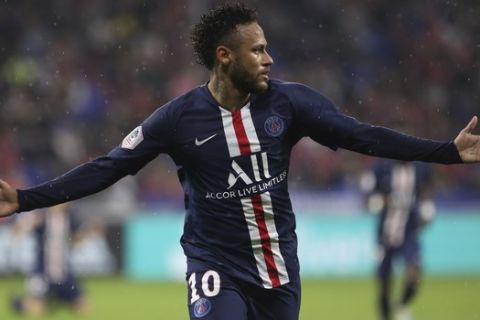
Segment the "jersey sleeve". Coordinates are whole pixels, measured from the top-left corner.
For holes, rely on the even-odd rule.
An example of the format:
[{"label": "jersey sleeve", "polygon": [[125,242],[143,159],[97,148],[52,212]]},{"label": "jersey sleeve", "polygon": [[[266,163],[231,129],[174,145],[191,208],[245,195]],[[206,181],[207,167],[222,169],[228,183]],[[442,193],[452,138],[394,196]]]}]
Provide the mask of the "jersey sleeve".
[{"label": "jersey sleeve", "polygon": [[173,142],[174,136],[174,120],[173,106],[167,105],[158,109],[139,126],[123,139],[121,145],[115,148],[106,155],[85,163],[54,179],[28,189],[18,190],[19,212],[32,210],[38,208],[48,207],[57,204],[81,198],[98,192],[105,189],[127,175],[134,175],[149,162],[159,154],[168,152]]},{"label": "jersey sleeve", "polygon": [[383,127],[361,122],[354,118],[341,113],[335,105],[327,98],[318,92],[306,86],[293,83],[288,91],[296,114],[296,128],[299,128],[301,135],[310,137],[317,142],[333,149],[342,148],[364,154],[379,157],[408,161],[419,161],[449,164],[462,162],[456,147],[452,141],[438,141],[411,136]]}]

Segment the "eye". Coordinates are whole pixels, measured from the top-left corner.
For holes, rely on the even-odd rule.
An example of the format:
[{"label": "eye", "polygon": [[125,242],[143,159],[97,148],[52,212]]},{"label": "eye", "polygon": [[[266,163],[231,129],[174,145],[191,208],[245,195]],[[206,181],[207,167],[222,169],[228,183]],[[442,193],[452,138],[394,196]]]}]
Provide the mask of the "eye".
[{"label": "eye", "polygon": [[265,47],[263,46],[259,47],[257,47],[253,48],[253,52],[256,54],[260,54],[264,52],[265,51]]}]

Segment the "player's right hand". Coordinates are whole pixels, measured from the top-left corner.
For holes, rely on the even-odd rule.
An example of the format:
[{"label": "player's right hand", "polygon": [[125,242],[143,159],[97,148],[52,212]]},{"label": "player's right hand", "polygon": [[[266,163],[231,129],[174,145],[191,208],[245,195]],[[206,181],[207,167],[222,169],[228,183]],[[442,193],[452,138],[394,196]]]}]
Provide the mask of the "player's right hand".
[{"label": "player's right hand", "polygon": [[17,191],[11,187],[8,183],[0,179],[0,217],[6,217],[11,215],[15,213],[19,208],[18,198]]}]

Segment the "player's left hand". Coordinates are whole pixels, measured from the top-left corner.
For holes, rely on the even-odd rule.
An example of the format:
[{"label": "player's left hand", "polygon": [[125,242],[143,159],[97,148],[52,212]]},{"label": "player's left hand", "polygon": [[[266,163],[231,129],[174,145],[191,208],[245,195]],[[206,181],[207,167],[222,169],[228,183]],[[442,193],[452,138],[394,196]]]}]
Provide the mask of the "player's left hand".
[{"label": "player's left hand", "polygon": [[467,125],[464,129],[462,129],[454,141],[456,147],[463,162],[467,163],[476,162],[480,162],[480,135],[476,135],[472,133],[478,122],[478,117],[474,116]]}]

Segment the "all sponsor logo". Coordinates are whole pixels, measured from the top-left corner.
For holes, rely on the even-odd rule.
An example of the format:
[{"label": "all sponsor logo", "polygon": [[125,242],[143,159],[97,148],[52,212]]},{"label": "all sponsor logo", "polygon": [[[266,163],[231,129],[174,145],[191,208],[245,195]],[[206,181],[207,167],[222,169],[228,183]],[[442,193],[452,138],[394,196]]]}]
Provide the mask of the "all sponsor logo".
[{"label": "all sponsor logo", "polygon": [[[231,169],[228,178],[226,190],[218,192],[207,192],[205,196],[206,199],[220,199],[241,198],[253,195],[253,194],[262,193],[267,191],[286,180],[287,176],[287,169],[272,177],[269,171],[267,152],[263,152],[261,153],[253,154],[250,156],[253,172],[247,172],[234,160],[232,160]],[[242,187],[242,183],[238,184],[239,181],[244,182]]]}]

